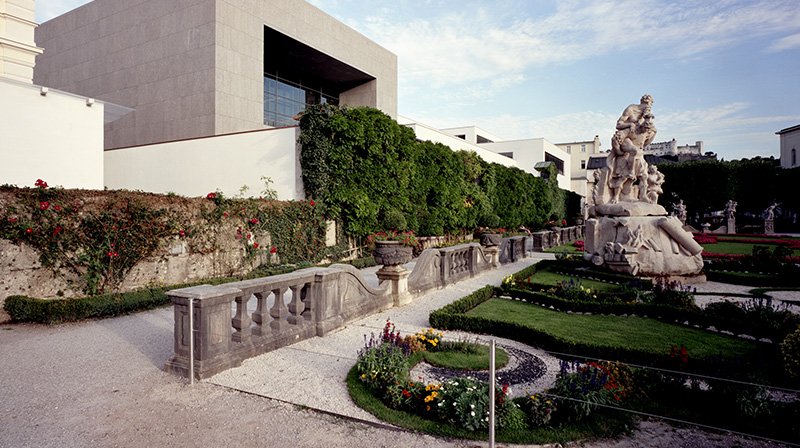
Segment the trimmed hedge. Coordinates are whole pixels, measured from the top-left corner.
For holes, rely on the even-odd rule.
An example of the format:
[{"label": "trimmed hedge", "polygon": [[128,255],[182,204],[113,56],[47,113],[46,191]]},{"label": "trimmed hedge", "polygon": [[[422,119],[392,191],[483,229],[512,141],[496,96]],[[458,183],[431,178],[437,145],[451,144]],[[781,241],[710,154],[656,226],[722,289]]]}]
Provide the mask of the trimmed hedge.
[{"label": "trimmed hedge", "polygon": [[[17,295],[6,297],[4,308],[14,322],[27,322],[47,324],[55,324],[94,318],[103,318],[114,317],[169,305],[170,301],[166,293],[171,290],[203,284],[211,284],[215,285],[248,279],[282,274],[312,266],[308,264],[263,268],[258,268],[246,276],[240,277],[223,277],[197,282],[136,290],[130,292],[98,295],[79,298],[43,299]],[[360,269],[376,265],[372,256],[344,262]]]},{"label": "trimmed hedge", "polygon": [[707,279],[711,281],[750,286],[761,286],[765,287],[774,286],[800,286],[800,279],[794,276],[788,275],[775,275],[739,272],[706,270]]}]

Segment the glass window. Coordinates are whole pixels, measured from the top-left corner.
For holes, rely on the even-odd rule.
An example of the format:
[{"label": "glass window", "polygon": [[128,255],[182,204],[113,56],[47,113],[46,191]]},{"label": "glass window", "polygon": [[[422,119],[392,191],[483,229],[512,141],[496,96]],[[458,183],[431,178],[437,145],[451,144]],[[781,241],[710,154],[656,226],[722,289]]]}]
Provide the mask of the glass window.
[{"label": "glass window", "polygon": [[581,169],[586,169],[586,160],[581,160]]},{"label": "glass window", "polygon": [[581,146],[581,152],[585,153],[586,151],[586,146],[587,145],[583,144]]},{"label": "glass window", "polygon": [[571,153],[571,146],[569,145],[566,146],[566,151],[567,153]]},{"label": "glass window", "polygon": [[337,105],[339,101],[337,97],[306,87],[296,84],[273,75],[265,74],[264,79],[264,124],[271,126],[288,126],[297,124],[295,117],[309,105],[316,104],[332,104]]}]

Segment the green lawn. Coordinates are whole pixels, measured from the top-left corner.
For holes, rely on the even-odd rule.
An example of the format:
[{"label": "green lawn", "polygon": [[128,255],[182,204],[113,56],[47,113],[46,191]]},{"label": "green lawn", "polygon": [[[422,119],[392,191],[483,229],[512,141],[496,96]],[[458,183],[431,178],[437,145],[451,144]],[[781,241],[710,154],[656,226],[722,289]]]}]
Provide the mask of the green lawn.
[{"label": "green lawn", "polygon": [[[531,282],[544,285],[555,286],[561,282],[569,281],[570,277],[563,274],[543,270],[535,273],[531,278]],[[581,278],[573,275],[576,281],[579,281],[580,285],[593,290],[610,292],[619,288],[620,285]]]},{"label": "green lawn", "polygon": [[554,253],[583,253],[583,251],[576,248],[573,243],[567,243],[569,244],[564,244],[546,249],[542,250],[545,252]]},{"label": "green lawn", "polygon": [[466,313],[468,315],[509,322],[546,332],[560,339],[571,342],[632,350],[657,354],[668,354],[672,345],[686,345],[690,358],[703,358],[717,355],[730,358],[742,356],[757,349],[758,345],[753,342],[711,333],[678,325],[668,324],[656,320],[637,317],[626,317],[566,314],[526,303],[501,299],[491,299]]},{"label": "green lawn", "polygon": [[[468,351],[455,351],[451,350],[441,351],[428,351],[420,352],[423,359],[431,365],[457,370],[489,370],[489,349],[488,345],[478,344]],[[502,368],[507,365],[509,358],[507,352],[498,346],[495,353],[495,360],[496,368]]]},{"label": "green lawn", "polygon": [[[707,252],[721,254],[735,254],[752,255],[753,247],[756,246],[764,246],[769,247],[771,251],[777,245],[771,244],[757,244],[749,243],[727,242],[717,242],[719,243],[707,244],[702,244],[703,247]],[[792,255],[795,256],[800,256],[800,250],[794,249]]]}]

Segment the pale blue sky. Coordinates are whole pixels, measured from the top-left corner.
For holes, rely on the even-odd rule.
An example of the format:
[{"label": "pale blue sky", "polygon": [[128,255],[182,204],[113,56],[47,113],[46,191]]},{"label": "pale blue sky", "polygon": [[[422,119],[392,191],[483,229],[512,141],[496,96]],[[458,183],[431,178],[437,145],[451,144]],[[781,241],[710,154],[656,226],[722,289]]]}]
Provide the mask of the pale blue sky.
[{"label": "pale blue sky", "polygon": [[[740,0],[586,0],[311,0],[313,4],[399,55],[399,113],[439,128],[475,124],[504,139],[543,137],[555,143],[591,139],[597,133],[607,150],[616,119],[624,107],[650,92],[655,98],[654,111],[659,132],[656,141],[677,140],[680,145],[703,140],[707,149],[728,160],[759,155],[779,157],[778,130],[800,123],[800,7],[797,0],[744,1]],[[37,0],[37,20],[41,22],[88,2],[84,0]]]}]

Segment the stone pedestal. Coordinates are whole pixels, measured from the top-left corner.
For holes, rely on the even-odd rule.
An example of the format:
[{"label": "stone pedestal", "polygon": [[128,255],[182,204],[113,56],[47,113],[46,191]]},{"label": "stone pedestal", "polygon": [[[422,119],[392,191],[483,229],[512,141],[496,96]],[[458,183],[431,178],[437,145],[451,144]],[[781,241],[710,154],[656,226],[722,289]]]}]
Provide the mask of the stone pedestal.
[{"label": "stone pedestal", "polygon": [[735,234],[736,232],[736,222],[735,218],[728,218],[727,220],[726,233],[729,234]]},{"label": "stone pedestal", "polygon": [[495,268],[500,267],[499,256],[499,247],[495,246],[490,246],[492,247],[488,247],[482,248],[485,254],[490,257],[491,261],[491,265]]},{"label": "stone pedestal", "polygon": [[585,247],[585,257],[597,265],[605,265],[611,270],[632,275],[647,276],[693,276],[699,274],[703,267],[701,255],[702,248],[693,238],[691,234],[683,230],[679,220],[673,216],[658,215],[663,208],[654,204],[636,204],[636,212],[643,215],[635,216],[627,214],[633,209],[621,203],[606,211],[624,214],[620,216],[608,215],[588,220],[586,224]]},{"label": "stone pedestal", "polygon": [[401,265],[394,266],[384,266],[375,273],[381,283],[388,280],[391,284],[391,294],[393,299],[393,303],[395,307],[407,304],[412,301],[412,297],[408,289],[408,279],[410,272]]},{"label": "stone pedestal", "polygon": [[774,228],[774,220],[768,219],[766,219],[764,225],[764,233],[767,234],[773,234],[775,233]]}]

